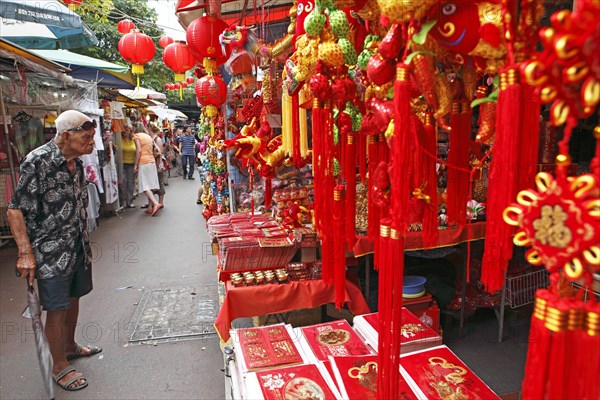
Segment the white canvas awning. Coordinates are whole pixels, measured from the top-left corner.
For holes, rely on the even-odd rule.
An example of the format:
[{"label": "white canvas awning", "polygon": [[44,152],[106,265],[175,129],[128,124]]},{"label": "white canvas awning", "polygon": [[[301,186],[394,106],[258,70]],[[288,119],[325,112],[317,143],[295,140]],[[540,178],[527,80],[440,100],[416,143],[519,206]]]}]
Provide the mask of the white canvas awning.
[{"label": "white canvas awning", "polygon": [[187,120],[188,118],[183,112],[176,110],[158,106],[150,106],[146,108],[155,114],[161,119],[168,119],[169,121],[173,121],[178,119]]}]

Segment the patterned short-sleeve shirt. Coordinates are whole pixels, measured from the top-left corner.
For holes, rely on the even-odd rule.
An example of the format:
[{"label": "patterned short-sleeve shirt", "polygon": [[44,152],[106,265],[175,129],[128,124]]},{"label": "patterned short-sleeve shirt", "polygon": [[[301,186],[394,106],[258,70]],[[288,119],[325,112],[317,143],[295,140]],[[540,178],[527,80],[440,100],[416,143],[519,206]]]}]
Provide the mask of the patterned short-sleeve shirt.
[{"label": "patterned short-sleeve shirt", "polygon": [[53,140],[29,153],[20,168],[19,184],[8,208],[20,210],[23,214],[30,242],[36,257],[36,279],[47,279],[52,277],[69,275],[74,271],[78,245],[77,240],[83,240],[86,268],[91,267],[91,252],[87,227],[87,215],[88,195],[82,163],[78,158],[74,162],[74,173],[70,172],[65,158]]}]

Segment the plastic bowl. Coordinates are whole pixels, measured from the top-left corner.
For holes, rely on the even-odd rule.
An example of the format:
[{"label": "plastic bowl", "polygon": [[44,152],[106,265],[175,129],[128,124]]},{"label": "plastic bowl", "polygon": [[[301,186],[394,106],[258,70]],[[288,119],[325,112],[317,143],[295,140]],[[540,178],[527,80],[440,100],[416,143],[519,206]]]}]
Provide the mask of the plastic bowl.
[{"label": "plastic bowl", "polygon": [[421,276],[414,275],[404,276],[403,295],[415,295],[425,291],[424,286],[427,280],[425,277]]}]

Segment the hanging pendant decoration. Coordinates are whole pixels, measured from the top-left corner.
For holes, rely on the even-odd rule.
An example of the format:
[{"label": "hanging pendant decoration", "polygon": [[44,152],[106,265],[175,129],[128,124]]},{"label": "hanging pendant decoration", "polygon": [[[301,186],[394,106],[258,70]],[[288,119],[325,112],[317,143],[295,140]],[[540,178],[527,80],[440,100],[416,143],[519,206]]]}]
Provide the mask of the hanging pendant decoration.
[{"label": "hanging pendant decoration", "polygon": [[543,172],[536,176],[536,190],[524,190],[517,195],[517,204],[510,205],[504,212],[504,221],[510,225],[520,227],[514,238],[514,243],[519,246],[527,246],[532,248],[526,253],[527,261],[533,265],[543,265],[552,273],[563,272],[568,279],[575,281],[582,279],[590,280],[592,273],[600,272],[600,200],[597,195],[600,191],[598,177],[591,174],[582,175],[572,179],[561,177],[555,179],[550,174]]},{"label": "hanging pendant decoration", "polygon": [[132,73],[137,75],[137,88],[139,85],[140,75],[144,74],[144,65],[152,59],[156,52],[156,47],[152,39],[139,30],[135,29],[124,35],[119,41],[118,46],[119,53],[126,61],[132,63]]}]

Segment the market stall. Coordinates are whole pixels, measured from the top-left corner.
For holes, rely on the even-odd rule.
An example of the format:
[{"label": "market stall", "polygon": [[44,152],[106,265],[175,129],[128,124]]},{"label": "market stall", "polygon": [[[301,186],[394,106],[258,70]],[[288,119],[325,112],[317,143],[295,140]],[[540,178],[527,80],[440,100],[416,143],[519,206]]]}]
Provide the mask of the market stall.
[{"label": "market stall", "polygon": [[[347,302],[348,256],[369,256],[369,263],[378,271],[378,319],[380,326],[376,398],[397,398],[402,378],[414,387],[419,378],[409,378],[401,357],[401,309],[407,298],[427,295],[426,290],[410,292],[408,270],[424,273],[428,264],[459,266],[460,278],[450,279],[453,294],[434,293],[439,305],[449,312],[458,304],[462,328],[467,310],[485,307],[500,309],[500,341],[505,300],[517,306],[537,302],[532,329],[543,329],[546,341],[530,353],[524,396],[543,398],[551,386],[564,391],[562,383],[532,379],[536,366],[565,382],[570,374],[569,369],[540,361],[535,352],[557,339],[556,360],[565,355],[558,336],[567,330],[565,323],[570,311],[587,315],[574,329],[596,344],[598,301],[573,304],[577,297],[558,288],[581,280],[589,289],[600,264],[598,241],[598,131],[599,82],[597,45],[600,10],[596,2],[585,0],[557,5],[543,0],[446,3],[438,1],[327,1],[297,0],[289,9],[290,24],[279,40],[268,41],[263,26],[256,31],[243,24],[264,13],[241,13],[239,25],[227,27],[220,15],[220,2],[180,2],[178,9],[187,32],[188,45],[200,66],[196,70],[198,103],[203,107],[207,161],[203,182],[208,193],[203,214],[218,246],[221,279],[228,290],[219,324],[228,327],[232,316],[257,313],[234,299],[242,293],[288,298],[297,290],[278,281],[296,268],[285,257],[299,227],[313,232],[321,282],[333,288],[334,296],[326,298],[340,308]],[[231,214],[223,225],[224,197],[215,195],[225,186],[224,156],[226,149],[248,182],[242,193],[232,192],[241,215]],[[438,398],[452,396],[467,388],[441,387],[430,381],[415,396]],[[227,101],[231,114],[220,115],[223,86],[214,67],[221,64],[232,77]],[[298,295],[296,307],[311,303],[313,296]],[[221,52],[206,54],[220,34]],[[253,256],[278,250],[275,261]],[[596,148],[595,152],[578,150],[582,140]],[[292,285],[317,288],[320,283],[308,281]],[[453,357],[440,348],[445,363]],[[257,214],[271,214],[272,219],[257,218]],[[284,394],[261,392],[265,398]],[[526,252],[515,251],[515,246],[528,247]],[[310,266],[299,275],[311,275]]]}]

